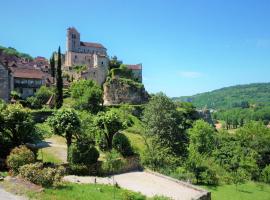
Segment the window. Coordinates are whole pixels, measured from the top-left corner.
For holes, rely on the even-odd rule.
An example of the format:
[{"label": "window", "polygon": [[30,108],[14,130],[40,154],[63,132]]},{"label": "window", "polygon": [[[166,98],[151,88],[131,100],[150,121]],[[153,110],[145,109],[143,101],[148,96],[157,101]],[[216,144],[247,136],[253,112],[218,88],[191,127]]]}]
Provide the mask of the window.
[{"label": "window", "polygon": [[101,64],[103,65],[104,64],[102,60]]},{"label": "window", "polygon": [[75,55],[74,58],[77,59],[77,55]]}]

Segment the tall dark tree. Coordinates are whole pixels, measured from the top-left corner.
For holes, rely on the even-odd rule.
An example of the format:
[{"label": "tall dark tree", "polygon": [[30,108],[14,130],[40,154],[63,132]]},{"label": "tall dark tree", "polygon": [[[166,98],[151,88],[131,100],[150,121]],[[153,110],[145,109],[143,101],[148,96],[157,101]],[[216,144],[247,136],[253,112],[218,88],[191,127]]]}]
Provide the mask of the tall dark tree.
[{"label": "tall dark tree", "polygon": [[56,108],[61,108],[61,107],[63,103],[63,81],[62,77],[61,60],[61,51],[60,46],[59,46],[57,58],[57,63],[56,80]]},{"label": "tall dark tree", "polygon": [[53,78],[54,81],[55,77],[55,64],[54,53],[53,53],[50,59],[50,65],[51,71],[51,75]]}]

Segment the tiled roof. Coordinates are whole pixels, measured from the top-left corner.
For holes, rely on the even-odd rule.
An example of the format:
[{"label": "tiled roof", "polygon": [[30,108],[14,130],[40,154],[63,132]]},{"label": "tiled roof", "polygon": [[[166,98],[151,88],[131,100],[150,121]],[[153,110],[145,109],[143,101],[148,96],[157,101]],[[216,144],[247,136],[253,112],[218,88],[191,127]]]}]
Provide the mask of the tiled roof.
[{"label": "tiled roof", "polygon": [[141,64],[137,64],[135,65],[126,65],[128,69],[133,70],[142,70],[142,65]]},{"label": "tiled roof", "polygon": [[106,48],[101,44],[97,43],[85,42],[80,42],[80,45],[83,46],[97,48]]},{"label": "tiled roof", "polygon": [[44,79],[45,75],[42,71],[36,69],[30,68],[11,68],[12,73],[13,77],[20,78],[38,79]]}]

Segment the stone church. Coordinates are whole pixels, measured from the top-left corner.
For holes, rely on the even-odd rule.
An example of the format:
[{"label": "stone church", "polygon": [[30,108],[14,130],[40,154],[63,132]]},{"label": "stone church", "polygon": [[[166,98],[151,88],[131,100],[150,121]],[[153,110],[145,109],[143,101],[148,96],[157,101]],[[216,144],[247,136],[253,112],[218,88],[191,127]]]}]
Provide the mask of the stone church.
[{"label": "stone church", "polygon": [[[80,33],[73,27],[67,29],[66,48],[65,60],[64,65],[64,71],[71,76],[76,79],[80,79],[82,78],[87,79],[91,79],[95,81],[100,85],[101,85],[105,82],[108,71],[109,57],[108,59],[107,50],[102,44],[89,42],[82,42],[80,39]],[[75,66],[83,66],[86,68],[80,71],[76,70]]]}]

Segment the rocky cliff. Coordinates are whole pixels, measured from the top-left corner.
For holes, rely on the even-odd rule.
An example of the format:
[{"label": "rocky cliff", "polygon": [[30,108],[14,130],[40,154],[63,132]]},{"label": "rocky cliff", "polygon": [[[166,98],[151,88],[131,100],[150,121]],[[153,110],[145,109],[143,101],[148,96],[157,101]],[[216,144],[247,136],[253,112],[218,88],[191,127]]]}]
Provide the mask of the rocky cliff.
[{"label": "rocky cliff", "polygon": [[128,79],[115,78],[109,80],[105,82],[103,86],[104,94],[103,98],[104,102],[104,105],[116,105],[121,103],[138,104],[142,104],[147,102],[149,98],[149,96],[144,87],[143,84],[139,83],[133,81]]}]

